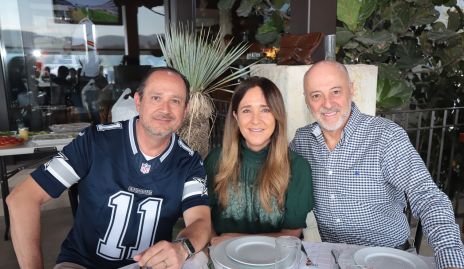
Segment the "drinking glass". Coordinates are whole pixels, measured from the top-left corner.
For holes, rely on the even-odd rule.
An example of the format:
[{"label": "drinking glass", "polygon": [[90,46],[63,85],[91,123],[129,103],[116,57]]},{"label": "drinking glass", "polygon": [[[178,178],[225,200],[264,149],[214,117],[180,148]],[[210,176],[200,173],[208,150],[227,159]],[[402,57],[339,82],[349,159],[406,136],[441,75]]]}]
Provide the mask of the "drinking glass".
[{"label": "drinking glass", "polygon": [[301,254],[300,250],[301,246],[301,241],[299,238],[292,236],[281,236],[275,239],[275,243],[276,241],[275,248],[275,269],[283,269],[298,268]]}]

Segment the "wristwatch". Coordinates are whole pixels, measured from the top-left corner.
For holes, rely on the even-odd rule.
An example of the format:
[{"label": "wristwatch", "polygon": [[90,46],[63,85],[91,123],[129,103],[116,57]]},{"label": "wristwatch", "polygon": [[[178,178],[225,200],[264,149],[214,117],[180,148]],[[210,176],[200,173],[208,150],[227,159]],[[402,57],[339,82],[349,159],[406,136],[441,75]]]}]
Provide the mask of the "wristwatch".
[{"label": "wristwatch", "polygon": [[174,240],[174,243],[180,242],[186,251],[187,251],[188,255],[186,259],[186,260],[190,258],[196,254],[195,249],[189,239],[185,237],[181,237]]}]

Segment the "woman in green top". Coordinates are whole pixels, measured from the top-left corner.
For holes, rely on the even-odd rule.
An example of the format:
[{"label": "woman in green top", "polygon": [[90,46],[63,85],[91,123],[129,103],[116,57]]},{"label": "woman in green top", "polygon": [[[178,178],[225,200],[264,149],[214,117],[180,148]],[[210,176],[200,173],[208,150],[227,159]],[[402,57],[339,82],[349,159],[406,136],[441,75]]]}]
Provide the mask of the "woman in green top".
[{"label": "woman in green top", "polygon": [[208,177],[208,189],[214,229],[211,242],[214,245],[226,239],[247,234],[264,234],[272,236],[291,235],[299,237],[305,225],[306,215],[313,207],[311,172],[309,165],[305,160],[288,149],[286,130],[286,114],[282,96],[276,85],[268,79],[260,77],[251,77],[240,84],[235,90],[226,119],[223,141],[223,147],[211,151],[204,162]]}]

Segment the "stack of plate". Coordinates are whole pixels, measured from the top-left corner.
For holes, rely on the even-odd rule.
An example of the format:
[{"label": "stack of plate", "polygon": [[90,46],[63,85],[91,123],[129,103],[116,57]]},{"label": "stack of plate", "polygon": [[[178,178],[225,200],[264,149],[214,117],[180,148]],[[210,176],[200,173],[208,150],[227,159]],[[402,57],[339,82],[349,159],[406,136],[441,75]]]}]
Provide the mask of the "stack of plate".
[{"label": "stack of plate", "polygon": [[210,255],[216,268],[250,269],[274,269],[275,261],[275,238],[266,236],[245,236],[231,239],[224,241],[212,248]]}]

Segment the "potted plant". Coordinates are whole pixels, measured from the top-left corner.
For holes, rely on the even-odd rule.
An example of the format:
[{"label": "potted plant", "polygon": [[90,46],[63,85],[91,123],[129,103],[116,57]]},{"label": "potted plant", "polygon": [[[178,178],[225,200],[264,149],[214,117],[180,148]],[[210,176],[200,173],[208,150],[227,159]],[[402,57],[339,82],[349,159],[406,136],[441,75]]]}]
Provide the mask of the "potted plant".
[{"label": "potted plant", "polygon": [[180,136],[195,150],[205,157],[208,151],[210,129],[210,122],[213,118],[214,112],[214,105],[210,95],[213,91],[220,90],[231,91],[227,88],[236,84],[239,78],[249,73],[249,66],[238,68],[232,66],[248,49],[250,46],[242,42],[235,46],[231,46],[231,40],[225,42],[223,33],[212,34],[208,31],[203,29],[196,34],[189,27],[181,26],[171,26],[164,35],[158,35],[157,37],[167,65],[178,70],[187,78],[190,83],[190,98],[188,114],[184,123],[179,132]]}]

